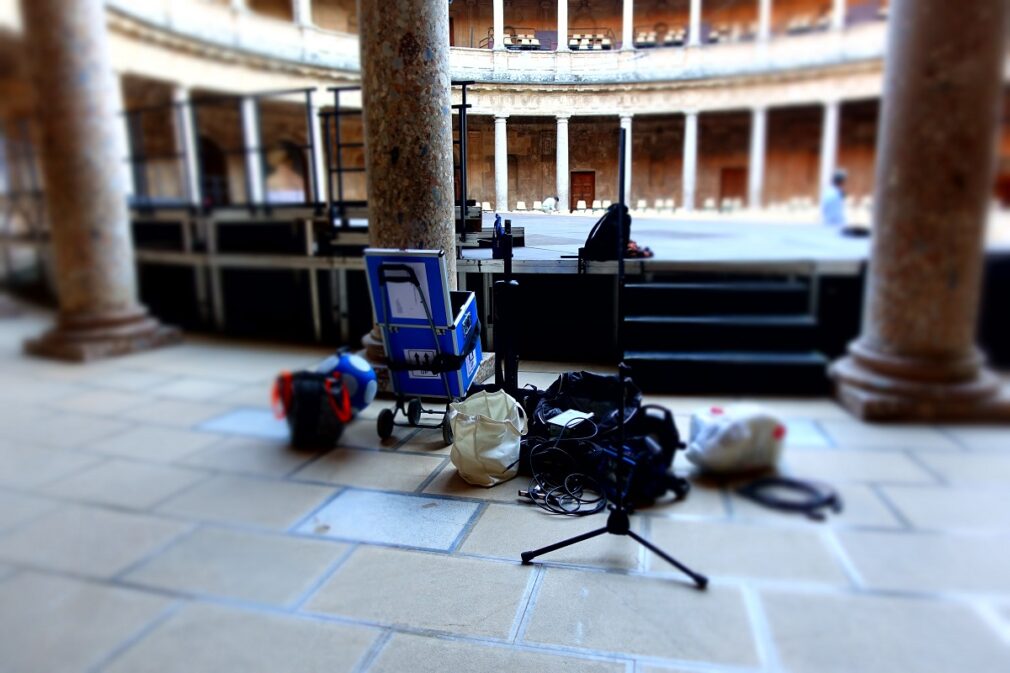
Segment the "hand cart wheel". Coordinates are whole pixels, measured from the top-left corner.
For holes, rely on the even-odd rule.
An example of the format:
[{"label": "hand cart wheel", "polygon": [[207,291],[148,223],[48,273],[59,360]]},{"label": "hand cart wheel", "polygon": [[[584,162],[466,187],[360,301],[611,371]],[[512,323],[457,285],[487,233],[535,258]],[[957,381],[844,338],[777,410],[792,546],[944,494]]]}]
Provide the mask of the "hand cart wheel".
[{"label": "hand cart wheel", "polygon": [[382,410],[379,414],[377,421],[377,431],[380,439],[385,440],[389,438],[392,434],[394,425],[394,412],[388,408]]},{"label": "hand cart wheel", "polygon": [[420,422],[423,408],[420,398],[414,398],[408,403],[407,414],[408,422],[413,426],[417,426]]},{"label": "hand cart wheel", "polygon": [[441,426],[443,440],[446,445],[451,445],[453,442],[453,434],[449,419],[447,414],[443,420]]}]

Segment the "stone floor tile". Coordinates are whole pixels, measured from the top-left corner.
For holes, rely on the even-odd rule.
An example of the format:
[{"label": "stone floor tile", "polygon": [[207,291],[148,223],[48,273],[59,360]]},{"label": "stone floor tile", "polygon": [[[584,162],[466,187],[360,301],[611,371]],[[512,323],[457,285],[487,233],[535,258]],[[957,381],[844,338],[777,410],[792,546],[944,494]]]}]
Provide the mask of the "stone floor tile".
[{"label": "stone floor tile", "polygon": [[839,450],[815,452],[804,451],[796,452],[787,452],[783,457],[783,467],[786,473],[797,478],[819,480],[832,483],[847,481],[936,484],[936,479],[911,458],[903,453],[860,450]]},{"label": "stone floor tile", "polygon": [[450,671],[473,673],[531,672],[570,673],[626,673],[626,664],[622,662],[589,659],[530,651],[508,646],[499,646],[421,636],[396,632],[382,650],[370,668],[368,673],[444,673]]},{"label": "stone floor tile", "polygon": [[169,496],[206,478],[207,474],[203,471],[113,459],[52,483],[43,488],[41,492],[59,497],[137,509],[147,509]]},{"label": "stone floor tile", "polygon": [[145,398],[134,394],[112,390],[92,389],[63,398],[46,405],[54,409],[73,412],[109,416],[146,404]]},{"label": "stone floor tile", "polygon": [[931,600],[845,595],[820,595],[771,592],[762,596],[776,649],[787,671],[816,671],[826,673],[893,673],[899,671],[914,671],[918,673],[948,673],[952,671],[971,671],[975,673],[997,673],[1010,668],[1010,646],[1000,641],[968,607]]},{"label": "stone floor tile", "polygon": [[[982,452],[952,454],[931,452],[920,454],[918,458],[928,467],[949,483],[961,485],[997,485],[1010,486],[1010,451],[1006,453]],[[1006,446],[1010,450],[1010,443]]]},{"label": "stone floor tile", "polygon": [[90,382],[99,387],[132,392],[145,393],[163,384],[176,378],[174,375],[166,373],[141,369],[124,369],[115,370],[96,378]]},{"label": "stone floor tile", "polygon": [[528,642],[669,659],[744,666],[757,666],[758,658],[745,603],[739,589],[713,584],[704,593],[682,582],[638,576],[548,568],[545,572],[526,632],[524,641]]},{"label": "stone floor tile", "polygon": [[[532,505],[517,506],[492,503],[484,512],[459,549],[464,553],[495,557],[518,561],[523,551],[536,549],[606,525],[606,513],[585,517],[572,517],[551,515]],[[635,569],[640,565],[638,544],[623,536],[605,535],[541,557],[543,562]],[[633,527],[640,532],[638,519],[633,522]]]},{"label": "stone floor tile", "polygon": [[462,532],[479,507],[478,503],[459,500],[353,489],[346,489],[307,520],[297,530],[305,534],[379,544],[399,545],[445,551],[451,550]]},{"label": "stone floor tile", "polygon": [[332,542],[204,527],[182,538],[162,553],[131,571],[125,577],[126,581],[198,596],[206,595],[280,606],[292,605],[308,590],[347,549],[347,545]]},{"label": "stone floor tile", "polygon": [[112,455],[157,462],[174,462],[197,451],[222,441],[222,435],[160,426],[143,425],[131,428],[119,433],[89,442],[83,447],[89,451]]},{"label": "stone floor tile", "polygon": [[370,488],[411,492],[418,488],[445,459],[441,456],[429,456],[349,449],[337,449],[308,465],[293,476],[299,479]]},{"label": "stone floor tile", "polygon": [[251,437],[231,436],[184,456],[179,462],[181,464],[214,469],[219,471],[281,477],[288,475],[318,456],[318,452],[295,449],[286,439],[264,439]]},{"label": "stone floor tile", "polygon": [[198,425],[211,419],[219,417],[230,410],[226,405],[219,404],[212,402],[194,402],[190,401],[161,399],[162,400],[151,400],[148,404],[128,410],[119,415],[120,418],[141,423],[182,428],[194,428]]},{"label": "stone floor tile", "polygon": [[519,565],[388,548],[360,546],[308,603],[305,609],[312,612],[338,615],[390,625],[495,638],[507,638],[525,598],[526,589],[532,570]]},{"label": "stone floor tile", "polygon": [[444,443],[441,429],[422,429],[408,438],[401,444],[397,448],[398,451],[409,451],[418,452],[426,454],[448,456],[452,446]]},{"label": "stone floor tile", "polygon": [[324,622],[293,616],[256,612],[247,612],[225,607],[197,604],[191,604],[182,608],[105,668],[102,673],[223,673],[231,671],[246,673],[276,673],[280,671],[295,671],[339,673],[353,671],[377,637],[379,631],[364,627]]},{"label": "stone floor tile", "polygon": [[119,420],[69,412],[50,412],[38,417],[32,417],[5,424],[3,441],[51,448],[76,449],[98,440],[126,430],[130,425]]},{"label": "stone floor tile", "polygon": [[455,467],[449,462],[424,489],[424,493],[436,494],[503,502],[517,502],[518,498],[517,493],[519,489],[525,489],[529,484],[529,479],[520,475],[513,479],[488,488],[470,485],[460,477]]},{"label": "stone floor tile", "polygon": [[206,420],[199,425],[199,429],[208,432],[214,432],[229,435],[252,437],[275,440],[286,440],[289,436],[289,429],[285,420],[277,418],[272,410],[251,408],[238,408]]},{"label": "stone floor tile", "polygon": [[982,530],[1010,530],[1010,487],[895,487],[883,487],[883,492],[913,526],[920,529],[965,531]]},{"label": "stone floor tile", "polygon": [[[237,390],[239,386],[233,382],[220,381],[212,379],[186,377],[173,380],[147,390],[146,392],[157,397],[163,397],[193,401],[205,401],[218,399],[227,394]],[[265,386],[258,391],[263,398],[269,399],[269,386]]]},{"label": "stone floor tile", "polygon": [[68,505],[36,519],[0,538],[0,559],[66,572],[101,577],[112,577],[159,549],[188,529],[189,525],[144,515],[119,512],[92,507]]},{"label": "stone floor tile", "polygon": [[60,504],[50,500],[14,493],[0,491],[0,531],[2,531],[56,509]]},{"label": "stone floor tile", "polygon": [[1001,537],[985,537],[866,531],[838,531],[837,535],[844,549],[866,586],[877,589],[917,592],[977,592],[981,593],[1010,592],[1010,550]]},{"label": "stone floor tile", "polygon": [[[831,485],[842,500],[842,509],[840,513],[828,512],[825,522],[829,526],[855,526],[889,528],[900,528],[904,525],[881,498],[873,487],[865,484],[845,482]],[[733,519],[742,522],[761,522],[802,525],[810,522],[804,515],[771,509],[731,492],[730,501],[733,512]]]},{"label": "stone floor tile", "polygon": [[[850,584],[841,564],[822,536],[820,527],[812,523],[807,526],[757,526],[728,523],[651,519],[649,536],[655,544],[693,569],[712,578],[728,577],[817,582],[841,586]],[[676,569],[650,553],[648,557],[648,567],[651,572],[677,573]]]},{"label": "stone floor tile", "polygon": [[222,475],[213,477],[167,500],[157,510],[172,515],[204,521],[211,521],[286,529],[293,525],[330,497],[335,490],[331,487],[229,475]]},{"label": "stone floor tile", "polygon": [[27,446],[0,445],[0,485],[22,488],[33,488],[75,473],[102,462],[101,458],[76,452],[49,449]]},{"label": "stone floor tile", "polygon": [[[363,417],[359,417],[346,425],[337,445],[343,447],[371,449],[381,448],[386,449],[393,449],[416,432],[416,428],[410,427],[395,426],[391,437],[385,440],[380,440],[377,431],[377,420]],[[396,422],[407,423],[405,418],[402,414],[397,417]]]},{"label": "stone floor tile", "polygon": [[659,499],[652,505],[645,507],[640,507],[637,511],[646,514],[658,516],[724,518],[728,515],[722,490],[716,487],[692,483],[691,489],[685,499],[677,501],[672,493],[668,493]]},{"label": "stone floor tile", "polygon": [[171,602],[163,598],[140,592],[29,572],[24,572],[0,585],[0,663],[0,671],[11,672],[80,673],[99,663],[126,639],[139,632],[168,608]]},{"label": "stone floor tile", "polygon": [[934,427],[918,425],[888,425],[864,423],[854,419],[848,420],[828,420],[820,421],[821,427],[838,447],[848,449],[870,448],[874,449],[927,450],[936,450],[957,451],[961,450],[956,442]]},{"label": "stone floor tile", "polygon": [[945,432],[961,445],[972,450],[1010,450],[1010,427],[1003,425],[982,425],[944,426]]}]

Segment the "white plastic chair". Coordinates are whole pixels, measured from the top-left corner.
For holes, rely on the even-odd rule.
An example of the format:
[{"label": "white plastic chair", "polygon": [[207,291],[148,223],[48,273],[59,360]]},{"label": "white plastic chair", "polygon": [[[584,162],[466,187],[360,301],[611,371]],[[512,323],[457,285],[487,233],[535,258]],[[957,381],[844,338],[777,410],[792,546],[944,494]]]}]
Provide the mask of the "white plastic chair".
[{"label": "white plastic chair", "polygon": [[516,208],[517,211],[523,211],[527,210],[527,207],[525,201],[517,201]]}]

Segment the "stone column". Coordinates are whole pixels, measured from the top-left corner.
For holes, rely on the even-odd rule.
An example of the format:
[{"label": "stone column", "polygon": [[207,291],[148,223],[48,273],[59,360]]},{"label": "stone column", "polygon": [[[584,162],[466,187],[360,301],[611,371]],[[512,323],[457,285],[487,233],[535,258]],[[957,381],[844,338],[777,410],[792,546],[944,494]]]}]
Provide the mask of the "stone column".
[{"label": "stone column", "polygon": [[132,154],[130,140],[130,121],[126,113],[126,102],[123,90],[122,76],[114,73],[116,113],[117,117],[115,124],[116,128],[116,150],[122,170],[123,176],[124,193],[129,197],[133,197],[136,191],[132,161]]},{"label": "stone column", "polygon": [[690,0],[689,28],[688,43],[689,46],[701,46],[701,24],[702,4],[701,0]]},{"label": "stone column", "polygon": [[198,161],[198,149],[193,120],[192,110],[190,106],[190,92],[186,87],[176,86],[173,91],[176,150],[180,158],[180,164],[186,201],[193,207],[201,207],[202,199]]},{"label": "stone column", "polygon": [[840,113],[840,106],[838,101],[826,101],[824,105],[820,158],[819,189],[819,194],[822,198],[825,191],[831,184],[833,175],[837,168],[837,161],[839,137]]},{"label": "stone column", "polygon": [[758,0],[758,30],[757,39],[760,41],[766,41],[770,39],[771,34],[772,0]]},{"label": "stone column", "polygon": [[569,116],[560,114],[557,118],[556,161],[556,185],[558,200],[558,211],[564,213],[570,212],[570,183],[569,160]]},{"label": "stone column", "polygon": [[839,30],[844,29],[846,17],[846,0],[833,0],[831,15],[831,22],[830,26],[832,30]]},{"label": "stone column", "polygon": [[558,0],[557,7],[557,51],[568,51],[568,0]]},{"label": "stone column", "polygon": [[633,154],[632,149],[632,114],[622,114],[620,117],[620,128],[626,131],[626,139],[624,160],[625,164],[624,188],[626,203],[630,210],[632,206],[632,177],[633,169],[632,158]]},{"label": "stone column", "polygon": [[118,132],[119,93],[109,54],[105,7],[103,0],[25,0],[21,5],[28,61],[32,66],[40,104],[36,114],[43,130],[42,159],[59,309],[56,325],[43,335],[24,344],[29,353],[73,360],[85,360],[134,352],[178,340],[178,331],[161,326],[138,301],[135,262],[123,178]]},{"label": "stone column", "polygon": [[241,115],[245,153],[246,185],[246,198],[248,204],[261,204],[265,202],[263,178],[263,162],[259,124],[258,100],[252,96],[245,96],[241,102]]},{"label": "stone column", "polygon": [[686,111],[685,116],[684,149],[682,167],[683,171],[682,182],[683,191],[682,200],[682,207],[687,212],[692,212],[695,207],[696,177],[697,171],[698,139],[698,111]]},{"label": "stone column", "polygon": [[247,0],[230,0],[230,6],[233,11],[239,11],[243,12],[248,9]]},{"label": "stone column", "polygon": [[329,191],[329,182],[327,171],[325,148],[325,140],[323,132],[323,122],[320,115],[323,107],[320,100],[328,93],[322,89],[314,92],[310,114],[311,120],[311,130],[313,145],[313,154],[311,158],[315,166],[316,180],[316,192],[313,196],[314,200],[321,203],[328,201]]},{"label": "stone column", "polygon": [[504,0],[493,0],[493,50],[505,50],[504,39]]},{"label": "stone column", "polygon": [[767,120],[767,110],[762,107],[755,107],[752,112],[748,180],[748,206],[752,209],[760,209],[762,205],[766,156]]},{"label": "stone column", "polygon": [[944,0],[895,0],[892,5],[877,157],[873,237],[861,337],[849,346],[849,355],[832,365],[840,402],[865,419],[917,420],[922,419],[1010,419],[1010,399],[999,395],[999,380],[983,366],[983,357],[975,346],[987,209],[991,189],[1002,100],[1002,78],[1010,4],[1001,1],[955,3]]},{"label": "stone column", "polygon": [[292,13],[295,24],[305,27],[313,26],[312,7],[312,0],[292,0]]},{"label": "stone column", "polygon": [[506,122],[508,115],[495,115],[495,155],[494,159],[495,177],[496,211],[504,212],[509,210],[508,197],[508,177],[507,132]]},{"label": "stone column", "polygon": [[634,49],[634,7],[633,0],[623,0],[622,46],[622,50]]}]

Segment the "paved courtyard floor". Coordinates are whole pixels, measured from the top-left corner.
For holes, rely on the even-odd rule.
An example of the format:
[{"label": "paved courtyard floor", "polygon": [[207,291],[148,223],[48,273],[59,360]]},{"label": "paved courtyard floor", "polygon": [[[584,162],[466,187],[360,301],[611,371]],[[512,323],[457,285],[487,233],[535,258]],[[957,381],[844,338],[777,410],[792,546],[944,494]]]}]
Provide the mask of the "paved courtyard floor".
[{"label": "paved courtyard floor", "polygon": [[[193,337],[177,347],[86,366],[28,359],[20,354],[21,340],[41,330],[48,316],[27,308],[0,321],[0,672],[177,672],[382,671],[773,672],[1010,672],[1010,434],[1007,427],[871,426],[855,421],[829,400],[777,399],[766,403],[788,420],[786,471],[835,484],[845,499],[845,512],[823,524],[759,509],[731,492],[697,484],[684,503],[663,502],[633,517],[638,530],[713,579],[708,592],[698,592],[668,567],[624,538],[597,539],[526,568],[517,561],[520,551],[602,525],[603,518],[558,519],[515,501],[521,478],[488,490],[468,486],[457,477],[436,431],[401,430],[383,444],[375,436],[376,404],[348,427],[339,447],[323,455],[288,449],[284,426],[271,417],[267,391],[276,372],[311,365],[324,351]],[[725,399],[654,398],[675,410],[682,433],[690,410]],[[522,382],[546,386],[560,366],[525,362]]]}]

